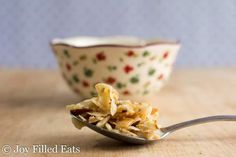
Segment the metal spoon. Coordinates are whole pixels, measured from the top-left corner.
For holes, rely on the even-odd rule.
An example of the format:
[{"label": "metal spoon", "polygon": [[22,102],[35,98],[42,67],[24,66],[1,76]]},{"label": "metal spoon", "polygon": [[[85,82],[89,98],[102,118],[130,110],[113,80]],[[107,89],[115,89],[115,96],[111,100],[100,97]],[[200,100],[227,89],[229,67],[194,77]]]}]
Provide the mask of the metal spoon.
[{"label": "metal spoon", "polygon": [[[177,130],[187,127],[195,125],[200,124],[211,122],[220,121],[236,121],[236,115],[218,115],[216,116],[212,116],[200,118],[183,122],[172,125],[167,127],[161,128],[157,131],[157,134],[159,134],[161,139],[165,138],[168,135]],[[128,143],[137,144],[145,144],[157,141],[160,140],[149,140],[144,138],[128,136],[123,134],[116,133],[103,128],[98,127],[95,125],[89,123],[85,120],[79,117],[72,114],[71,113],[72,118],[73,118],[81,122],[88,127],[93,130],[103,135],[114,139],[120,141]]]}]

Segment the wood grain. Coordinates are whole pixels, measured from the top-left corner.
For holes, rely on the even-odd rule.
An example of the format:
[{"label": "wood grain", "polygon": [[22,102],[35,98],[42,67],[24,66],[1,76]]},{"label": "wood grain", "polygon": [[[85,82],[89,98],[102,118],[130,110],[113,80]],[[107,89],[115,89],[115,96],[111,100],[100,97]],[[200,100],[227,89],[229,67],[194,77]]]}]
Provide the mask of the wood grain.
[{"label": "wood grain", "polygon": [[[16,154],[12,153],[11,156],[96,156],[106,157],[111,156],[116,157],[127,156],[131,157],[144,156],[157,156],[166,157],[173,156],[188,157],[203,156],[236,157],[236,122],[220,122],[212,123],[196,126],[176,132],[164,140],[153,144],[141,146],[129,145],[117,142],[96,133],[86,128],[80,131],[74,128],[71,123],[69,114],[65,110],[65,105],[80,101],[80,98],[72,93],[62,79],[57,71],[33,70],[14,70],[0,69],[0,131],[0,146],[8,144],[13,146],[17,144],[21,145],[30,146],[34,144],[44,144],[48,145],[63,144],[79,146],[82,151],[78,154],[34,154],[30,153],[26,154]],[[236,114],[236,69],[207,69],[203,70],[199,69],[178,70],[173,73],[167,85],[156,95],[149,98],[140,98],[155,104],[160,110],[160,123],[164,126],[189,119],[218,114]]]}]

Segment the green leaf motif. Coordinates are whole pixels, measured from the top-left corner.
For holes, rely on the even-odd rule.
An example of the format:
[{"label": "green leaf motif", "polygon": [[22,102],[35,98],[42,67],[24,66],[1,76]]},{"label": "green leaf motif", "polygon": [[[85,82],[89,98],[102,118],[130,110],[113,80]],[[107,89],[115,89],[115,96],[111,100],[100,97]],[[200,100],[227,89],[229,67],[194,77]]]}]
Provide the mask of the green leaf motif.
[{"label": "green leaf motif", "polygon": [[93,97],[97,95],[96,92],[92,91],[91,90],[90,95]]},{"label": "green leaf motif", "polygon": [[144,51],[143,53],[143,57],[146,57],[150,55],[150,52],[148,51]]},{"label": "green leaf motif", "polygon": [[146,63],[142,62],[140,63],[138,63],[137,66],[140,67],[144,65]]},{"label": "green leaf motif", "polygon": [[115,66],[109,66],[111,65],[107,66],[107,69],[110,71],[114,71],[118,68]]},{"label": "green leaf motif", "polygon": [[85,54],[80,56],[80,60],[86,60],[87,58],[87,56]]},{"label": "green leaf motif", "polygon": [[130,82],[134,84],[138,83],[139,81],[139,80],[138,76],[133,76],[135,77],[131,77]]},{"label": "green leaf motif", "polygon": [[123,62],[124,61],[123,58],[119,58],[120,62]]},{"label": "green leaf motif", "polygon": [[70,58],[70,54],[69,54],[68,50],[64,49],[66,50],[63,51],[65,56],[68,58]]},{"label": "green leaf motif", "polygon": [[84,68],[84,75],[87,77],[92,77],[94,72],[93,71],[93,70],[86,68]]},{"label": "green leaf motif", "polygon": [[73,78],[74,82],[79,83],[80,81],[77,75],[75,73],[72,78]]},{"label": "green leaf motif", "polygon": [[149,74],[150,76],[154,74],[156,70],[152,68],[152,70],[151,68],[148,72],[148,76]]},{"label": "green leaf motif", "polygon": [[93,57],[92,62],[95,64],[97,64],[97,60],[94,58]]},{"label": "green leaf motif", "polygon": [[79,62],[78,61],[74,61],[73,64],[75,66],[79,64]]},{"label": "green leaf motif", "polygon": [[126,87],[126,84],[120,83],[122,82],[117,82],[116,87],[119,89]]}]

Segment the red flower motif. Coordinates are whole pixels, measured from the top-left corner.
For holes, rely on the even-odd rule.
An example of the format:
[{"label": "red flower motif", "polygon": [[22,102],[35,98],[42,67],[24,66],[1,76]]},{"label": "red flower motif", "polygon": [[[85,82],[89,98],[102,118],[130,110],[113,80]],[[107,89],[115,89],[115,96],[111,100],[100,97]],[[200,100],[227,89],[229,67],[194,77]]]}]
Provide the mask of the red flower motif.
[{"label": "red flower motif", "polygon": [[89,83],[87,81],[83,81],[82,83],[84,87],[89,87]]},{"label": "red flower motif", "polygon": [[158,78],[158,80],[162,80],[163,78],[163,74],[160,74]]},{"label": "red flower motif", "polygon": [[112,77],[108,77],[105,81],[107,82],[105,83],[112,84],[116,82],[116,79]]},{"label": "red flower motif", "polygon": [[67,63],[66,66],[66,68],[69,72],[71,69],[71,65]]},{"label": "red flower motif", "polygon": [[165,59],[169,56],[169,52],[165,52],[163,55],[164,60]]},{"label": "red flower motif", "polygon": [[96,57],[99,61],[107,59],[106,58],[106,57],[103,52],[99,52],[101,53],[97,53],[96,56]]},{"label": "red flower motif", "polygon": [[135,53],[134,52],[130,50],[131,51],[129,51],[125,54],[130,57],[135,55]]},{"label": "red flower motif", "polygon": [[130,95],[130,92],[127,90],[126,90],[122,93],[125,95]]},{"label": "red flower motif", "polygon": [[134,68],[132,66],[128,65],[127,64],[124,68],[125,73],[127,73],[131,72]]}]

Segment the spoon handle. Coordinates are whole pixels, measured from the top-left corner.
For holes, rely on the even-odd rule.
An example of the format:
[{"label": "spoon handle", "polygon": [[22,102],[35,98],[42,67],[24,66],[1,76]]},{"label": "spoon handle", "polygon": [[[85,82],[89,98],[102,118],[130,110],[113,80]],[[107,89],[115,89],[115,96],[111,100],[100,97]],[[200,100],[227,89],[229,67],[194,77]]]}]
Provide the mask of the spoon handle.
[{"label": "spoon handle", "polygon": [[187,121],[176,124],[163,128],[161,128],[161,131],[165,133],[170,133],[183,128],[199,124],[207,123],[211,122],[220,121],[236,121],[236,115],[215,115],[217,116],[212,116],[200,118]]}]

